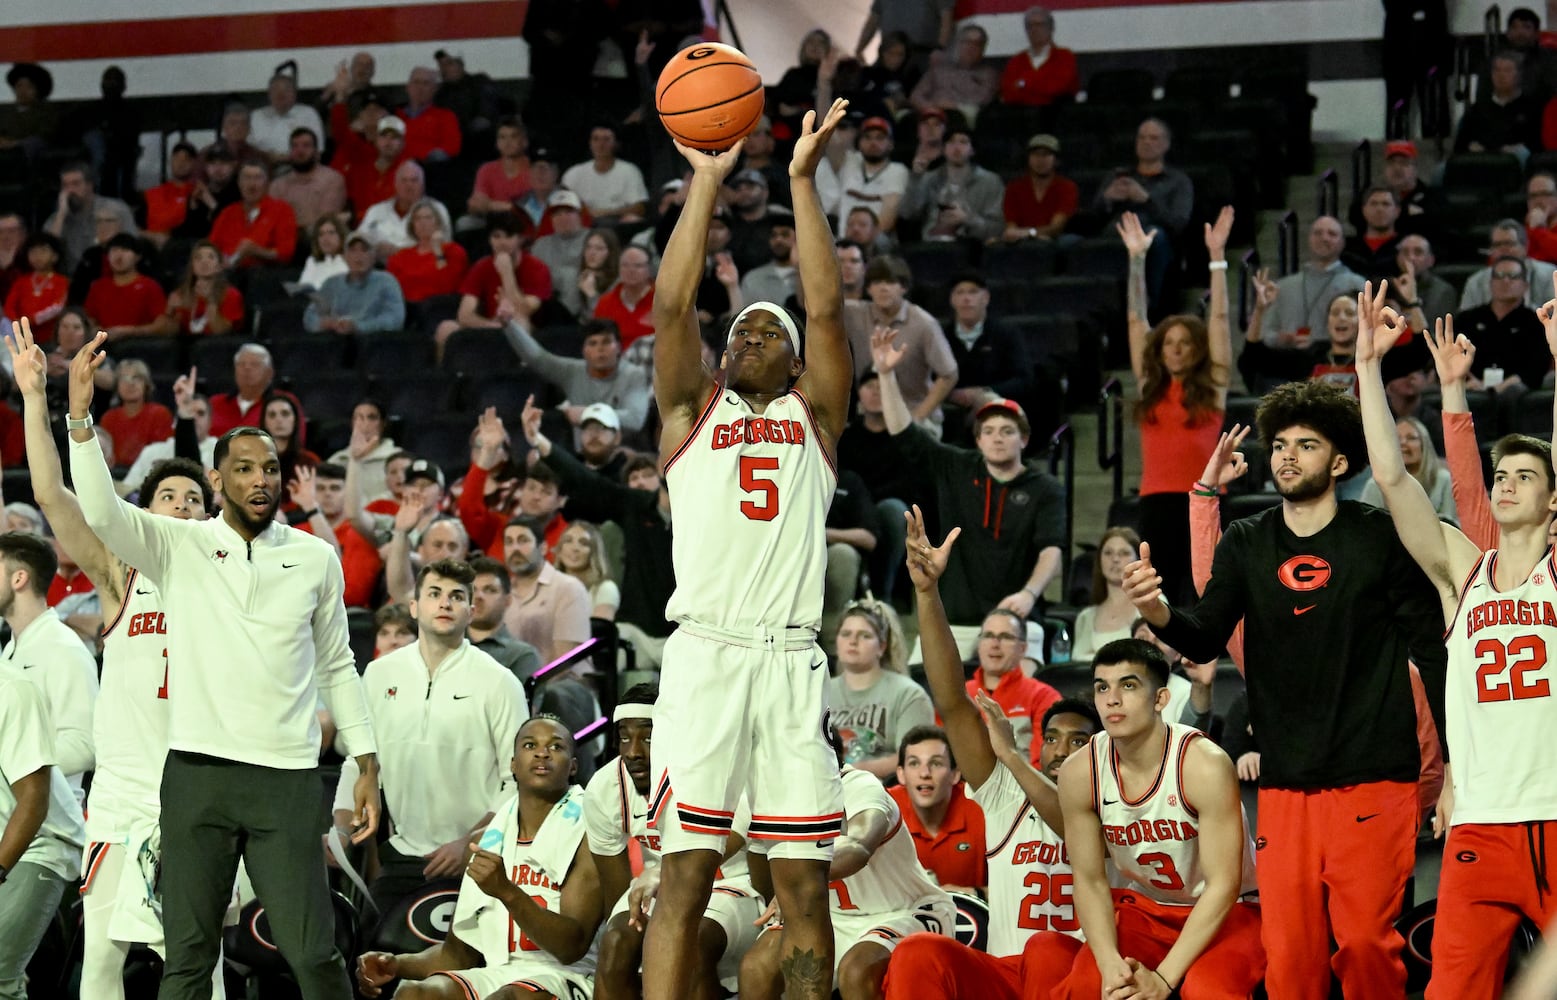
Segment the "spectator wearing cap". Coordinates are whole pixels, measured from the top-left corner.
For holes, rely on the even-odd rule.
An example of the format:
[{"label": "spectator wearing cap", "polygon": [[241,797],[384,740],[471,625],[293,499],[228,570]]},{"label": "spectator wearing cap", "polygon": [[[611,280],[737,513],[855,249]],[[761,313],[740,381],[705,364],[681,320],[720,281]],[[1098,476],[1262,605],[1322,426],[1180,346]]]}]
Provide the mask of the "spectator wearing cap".
[{"label": "spectator wearing cap", "polygon": [[633,455],[621,446],[622,430],[618,412],[609,404],[595,403],[583,408],[580,414],[577,433],[577,452],[586,467],[613,481],[621,481],[627,460]]},{"label": "spectator wearing cap", "polygon": [[434,297],[453,295],[458,291],[468,267],[468,257],[464,248],[452,240],[439,218],[433,201],[425,198],[412,207],[408,217],[407,230],[416,242],[391,255],[385,269],[399,282],[405,302],[420,303]]},{"label": "spectator wearing cap", "polygon": [[499,120],[495,140],[498,158],[483,164],[477,170],[471,195],[467,200],[467,211],[472,216],[485,216],[492,213],[515,211],[531,187],[530,175],[531,165],[528,155],[528,134],[523,123],[517,117],[509,116]]},{"label": "spectator wearing cap", "polygon": [[836,174],[840,195],[836,215],[844,220],[855,207],[862,206],[875,212],[882,233],[895,234],[901,200],[907,193],[911,178],[909,168],[889,159],[893,148],[892,125],[885,118],[866,119],[861,126],[856,150],[848,155]]},{"label": "spectator wearing cap", "polygon": [[854,358],[856,380],[871,366],[872,331],[883,328],[893,330],[899,353],[896,382],[915,423],[939,439],[942,419],[940,407],[957,383],[959,369],[943,331],[927,311],[906,299],[913,279],[907,265],[896,257],[877,257],[867,266],[865,279],[868,302],[844,302],[844,323]]},{"label": "spectator wearing cap", "polygon": [[426,193],[425,175],[421,166],[413,161],[405,161],[396,169],[394,177],[394,196],[370,207],[363,215],[358,230],[369,237],[381,262],[386,261],[395,251],[412,245],[415,241],[408,227],[412,209],[425,200],[433,206],[444,234],[452,234],[454,230],[447,209],[437,199],[429,199]]},{"label": "spectator wearing cap", "polygon": [[578,281],[580,260],[589,231],[585,227],[582,214],[582,203],[577,194],[561,188],[552,193],[547,215],[551,231],[535,240],[528,252],[547,266],[551,274],[554,290],[575,287]]},{"label": "spectator wearing cap", "polygon": [[[1521,260],[1525,271],[1526,305],[1537,310],[1549,297],[1557,267],[1547,262],[1530,259],[1528,255],[1528,236],[1523,226],[1515,219],[1503,219],[1495,223],[1490,233],[1490,246],[1486,252],[1491,260],[1501,257],[1511,257]],[[1491,265],[1469,275],[1464,284],[1459,304],[1459,312],[1488,304],[1493,300]]]},{"label": "spectator wearing cap", "polygon": [[1158,232],[1147,258],[1147,282],[1150,301],[1157,302],[1177,245],[1187,227],[1194,203],[1194,184],[1184,172],[1167,164],[1165,158],[1171,147],[1171,131],[1164,121],[1149,117],[1138,127],[1135,138],[1135,161],[1133,166],[1117,168],[1114,177],[1100,187],[1093,205],[1113,225],[1124,212],[1134,212],[1144,227]]},{"label": "spectator wearing cap", "polygon": [[60,189],[55,210],[44,223],[43,230],[63,241],[64,255],[59,265],[63,271],[72,271],[87,249],[97,242],[97,219],[100,213],[111,214],[117,219],[118,231],[134,235],[137,231],[132,211],[123,201],[95,193],[95,174],[89,164],[75,161],[64,164],[59,171]]},{"label": "spectator wearing cap", "polygon": [[1489,85],[1463,113],[1456,135],[1453,152],[1504,152],[1517,156],[1522,165],[1532,150],[1540,149],[1543,109],[1534,97],[1523,89],[1521,78],[1521,60],[1517,53],[1502,51],[1492,57],[1489,72]]},{"label": "spectator wearing cap", "polygon": [[[873,364],[879,373],[884,420],[903,460],[921,466],[932,481],[941,523],[960,525],[963,531],[940,582],[947,615],[963,659],[971,657],[980,640],[980,626],[992,609],[1004,609],[1024,620],[1032,615],[1042,594],[1061,569],[1065,530],[1065,491],[1061,482],[1022,458],[1032,432],[1023,408],[1012,400],[993,400],[975,410],[973,422],[976,451],[942,444],[916,424],[900,390],[896,367],[902,353],[890,339],[877,337],[873,343]],[[1041,629],[1033,641],[1035,649],[1043,649]],[[910,662],[920,660],[917,647]]]},{"label": "spectator wearing cap", "polygon": [[944,162],[940,167],[916,174],[900,208],[901,215],[921,220],[921,238],[928,241],[972,240],[983,243],[998,237],[1005,229],[1002,211],[1003,184],[999,176],[974,162],[975,152],[971,130],[959,124],[947,131],[944,148]]},{"label": "spectator wearing cap", "polygon": [[944,331],[958,369],[957,384],[947,399],[968,417],[985,403],[995,399],[1013,399],[1028,408],[1036,402],[1034,381],[1035,363],[1028,345],[1024,338],[988,315],[991,294],[982,272],[971,270],[955,276],[950,289],[951,321]]},{"label": "spectator wearing cap", "polygon": [[[372,110],[381,110],[377,104],[371,104],[364,114],[374,120],[371,145],[344,124],[333,131],[338,145],[337,161],[341,162],[341,170],[347,181],[348,195],[357,218],[361,219],[372,206],[395,196],[399,171],[409,158],[405,151],[406,124],[396,115],[373,115]],[[344,104],[336,104],[331,114],[345,120]]]},{"label": "spectator wearing cap", "polygon": [[1350,269],[1370,280],[1393,278],[1398,272],[1397,251],[1401,236],[1396,227],[1401,211],[1398,195],[1389,185],[1376,184],[1363,191],[1361,210],[1364,222],[1356,234],[1347,240],[1343,249],[1343,260]]},{"label": "spectator wearing cap", "polygon": [[14,104],[0,108],[0,149],[21,148],[29,159],[34,159],[54,141],[59,122],[54,105],[49,101],[53,88],[52,74],[41,65],[30,62],[20,62],[13,65],[7,73],[6,80],[14,94]]},{"label": "spectator wearing cap", "polygon": [[171,236],[182,239],[200,239],[208,237],[217,217],[229,206],[238,202],[241,196],[236,180],[238,163],[234,154],[225,142],[218,141],[201,152],[197,180],[186,203],[183,219],[172,231]]},{"label": "spectator wearing cap", "polygon": [[459,120],[452,111],[435,103],[440,83],[439,72],[431,67],[420,66],[411,70],[406,87],[407,101],[397,112],[406,125],[406,153],[409,158],[419,161],[440,161],[458,157],[463,146]]},{"label": "spectator wearing cap", "polygon": [[156,322],[166,308],[166,298],[159,284],[138,271],[144,249],[139,238],[120,232],[110,239],[107,245],[108,274],[93,281],[85,301],[85,309],[107,333],[110,341],[128,337],[152,335],[158,332]]},{"label": "spectator wearing cap", "polygon": [[1530,257],[1549,263],[1557,263],[1557,176],[1550,172],[1542,170],[1531,174],[1526,183],[1526,214],[1525,221],[1529,242],[1528,253]]},{"label": "spectator wearing cap", "polygon": [[561,180],[562,185],[578,194],[595,219],[615,221],[638,221],[644,218],[647,206],[648,194],[642,174],[635,164],[617,158],[617,137],[614,127],[601,123],[591,129],[589,140],[591,159],[568,168]]},{"label": "spectator wearing cap", "polygon": [[[788,209],[771,204],[769,183],[765,174],[756,169],[745,169],[735,173],[725,182],[730,212],[729,223],[731,234],[729,249],[736,267],[743,273],[769,260],[768,235],[773,218],[791,217]],[[680,205],[664,215],[658,230],[664,237],[658,245],[663,246],[680,215]]]},{"label": "spectator wearing cap", "polygon": [[911,171],[917,175],[938,167],[943,163],[945,138],[948,127],[947,113],[939,107],[932,107],[920,112],[915,119],[915,140],[913,144],[905,143],[894,147],[892,158],[909,166]]},{"label": "spectator wearing cap", "polygon": [[970,121],[996,97],[999,84],[999,72],[983,62],[988,40],[987,31],[975,24],[967,24],[958,30],[951,57],[933,64],[910,93],[910,102],[917,112],[935,106],[947,111],[958,110]]},{"label": "spectator wearing cap", "polygon": [[740,279],[739,292],[743,304],[765,301],[783,306],[795,296],[798,282],[798,272],[795,257],[795,231],[793,219],[780,217],[772,220],[768,242],[770,258],[765,264],[747,271]]},{"label": "spectator wearing cap", "polygon": [[235,352],[233,364],[233,380],[235,387],[234,392],[214,394],[210,399],[210,435],[218,438],[236,426],[261,427],[264,413],[263,402],[269,394],[274,376],[273,360],[269,350],[257,343],[245,343]]},{"label": "spectator wearing cap", "polygon": [[180,140],[171,151],[168,164],[168,180],[143,192],[146,209],[146,223],[141,233],[144,237],[158,247],[165,243],[175,229],[184,222],[190,199],[196,185],[196,168],[198,164],[198,150],[190,143]]},{"label": "spectator wearing cap", "polygon": [[13,282],[4,300],[4,315],[12,321],[29,320],[36,342],[46,343],[54,339],[57,322],[66,307],[70,285],[69,279],[58,270],[64,251],[62,241],[50,232],[37,232],[28,237],[22,246],[21,255],[29,268]]},{"label": "spectator wearing cap", "polygon": [[1014,55],[1007,63],[1000,77],[1000,100],[1007,105],[1041,107],[1073,99],[1081,87],[1074,51],[1053,44],[1055,24],[1053,14],[1045,8],[1036,6],[1028,9],[1024,17],[1024,27],[1028,40],[1027,49]]},{"label": "spectator wearing cap", "polygon": [[515,210],[526,222],[530,230],[538,232],[547,221],[550,197],[558,188],[560,169],[556,156],[546,147],[536,147],[529,152],[529,191],[515,203]]},{"label": "spectator wearing cap", "polygon": [[1003,237],[1007,243],[1026,239],[1054,240],[1060,237],[1070,219],[1074,218],[1079,208],[1079,189],[1073,181],[1059,173],[1056,168],[1060,147],[1060,141],[1052,135],[1038,134],[1030,138],[1027,147],[1027,170],[1024,175],[1014,178],[1006,185],[1003,202],[1005,225]]},{"label": "spectator wearing cap", "polygon": [[434,100],[438,105],[451,111],[465,133],[483,133],[490,134],[499,112],[499,96],[491,79],[486,73],[468,73],[463,52],[440,48],[434,55],[440,79]]},{"label": "spectator wearing cap", "polygon": [[460,287],[461,298],[455,320],[440,324],[435,334],[440,354],[447,339],[460,329],[495,329],[503,327],[511,318],[520,317],[528,321],[554,293],[552,277],[544,262],[524,251],[522,235],[524,225],[516,213],[499,213],[489,218],[488,240],[492,253],[470,266]]},{"label": "spectator wearing cap", "polygon": [[653,335],[652,314],[654,289],[651,259],[647,250],[634,244],[622,249],[618,262],[618,280],[612,287],[602,294],[594,309],[595,318],[612,320],[621,332],[623,346],[628,347],[638,338]]},{"label": "spectator wearing cap", "polygon": [[340,172],[320,162],[320,145],[314,131],[307,127],[297,127],[290,135],[287,155],[284,164],[289,169],[271,183],[270,193],[292,207],[298,227],[310,230],[322,217],[339,215],[345,211],[348,197],[345,178]]},{"label": "spectator wearing cap", "polygon": [[293,73],[277,72],[270,79],[267,91],[267,104],[251,114],[249,142],[273,162],[285,160],[289,157],[294,134],[297,129],[307,129],[314,137],[315,153],[323,144],[325,133],[323,122],[317,110],[311,106],[298,103],[297,79]]},{"label": "spectator wearing cap", "polygon": [[347,266],[346,273],[327,278],[304,313],[304,328],[309,332],[328,332],[345,335],[394,331],[404,328],[405,304],[400,285],[391,274],[374,269],[375,258],[371,239],[359,230],[347,238],[344,256]]},{"label": "spectator wearing cap", "polygon": [[257,158],[243,163],[238,172],[239,203],[227,206],[216,219],[209,237],[223,255],[225,264],[231,268],[244,268],[266,263],[289,265],[296,250],[298,221],[289,203],[269,195],[269,168]]}]

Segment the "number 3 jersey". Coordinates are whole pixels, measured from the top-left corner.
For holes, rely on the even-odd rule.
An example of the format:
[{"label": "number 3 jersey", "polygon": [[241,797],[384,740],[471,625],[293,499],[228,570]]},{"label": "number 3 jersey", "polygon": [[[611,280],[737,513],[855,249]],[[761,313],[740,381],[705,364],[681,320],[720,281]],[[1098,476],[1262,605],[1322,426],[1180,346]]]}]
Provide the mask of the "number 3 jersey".
[{"label": "number 3 jersey", "polygon": [[92,718],[96,765],[88,809],[87,832],[90,843],[118,842],[141,825],[156,822],[160,814],[160,783],[168,748],[167,623],[156,588],[143,575],[132,569],[124,582],[124,600],[118,617],[104,629],[103,658],[98,709]]},{"label": "number 3 jersey", "polygon": [[1030,936],[1041,931],[1052,931],[1083,939],[1072,899],[1073,873],[1062,837],[1045,823],[1012,774],[998,762],[985,782],[970,794],[985,813],[988,874],[989,923],[987,953],[995,957],[1020,956]]},{"label": "number 3 jersey", "polygon": [[[1126,796],[1119,776],[1117,754],[1106,731],[1092,737],[1093,805],[1100,819],[1108,855],[1120,877],[1116,885],[1130,884],[1156,902],[1167,905],[1193,906],[1204,890],[1205,878],[1199,850],[1199,815],[1182,788],[1182,760],[1194,740],[1206,738],[1198,729],[1171,723],[1155,782],[1134,801]],[[1243,845],[1240,896],[1257,892],[1253,844],[1240,806]]]},{"label": "number 3 jersey", "polygon": [[669,621],[690,621],[745,634],[760,628],[820,627],[826,561],[825,524],[837,477],[807,402],[796,390],[772,401],[759,416],[737,392],[718,386],[688,437],[665,463],[665,478],[671,496],[675,589],[666,611]]},{"label": "number 3 jersey", "polygon": [[1446,634],[1448,674],[1445,708],[1454,790],[1452,825],[1511,823],[1557,819],[1557,756],[1550,748],[1557,715],[1548,660],[1557,646],[1557,564],[1549,548],[1520,587],[1501,593],[1492,584],[1499,554],[1495,549],[1484,553],[1465,581],[1458,608]]}]

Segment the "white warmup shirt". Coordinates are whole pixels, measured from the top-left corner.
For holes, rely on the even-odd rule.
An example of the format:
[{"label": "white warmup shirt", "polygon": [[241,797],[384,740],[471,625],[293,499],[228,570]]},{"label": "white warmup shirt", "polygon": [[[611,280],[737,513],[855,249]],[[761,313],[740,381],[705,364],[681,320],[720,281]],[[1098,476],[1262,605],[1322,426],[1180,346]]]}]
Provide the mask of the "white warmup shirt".
[{"label": "white warmup shirt", "polygon": [[302,770],[317,766],[321,733],[315,710],[321,699],[332,714],[349,757],[376,752],[369,712],[348,640],[341,565],[332,547],[316,537],[274,522],[248,542],[221,517],[191,522],[152,514],[118,499],[97,441],[71,444],[71,467],[82,511],[89,526],[117,557],[157,580],[169,625],[169,748],[270,768]]},{"label": "white warmup shirt", "polygon": [[[6,671],[0,671],[0,830],[6,825],[15,811],[17,803],[11,788],[12,784],[54,763],[53,736],[44,701],[37,688],[21,677]],[[39,832],[21,856],[20,861],[40,865],[68,881],[79,877],[81,852],[86,840],[81,809],[59,768],[53,767],[50,778],[48,811]]]},{"label": "white warmup shirt", "polygon": [[0,653],[0,659],[34,683],[43,695],[54,731],[55,761],[71,787],[78,803],[84,800],[82,788],[83,774],[94,767],[93,716],[99,689],[96,662],[79,635],[62,621],[53,609],[48,609],[14,636]]},{"label": "white warmup shirt", "polygon": [[[380,779],[392,823],[391,847],[407,856],[426,856],[454,839],[465,837],[508,788],[515,737],[521,724],[529,717],[522,686],[510,671],[466,640],[429,674],[418,641],[371,661],[362,677],[374,731],[386,735],[379,752]],[[335,801],[335,809],[354,809],[352,789],[360,773],[353,759],[343,765]]]}]

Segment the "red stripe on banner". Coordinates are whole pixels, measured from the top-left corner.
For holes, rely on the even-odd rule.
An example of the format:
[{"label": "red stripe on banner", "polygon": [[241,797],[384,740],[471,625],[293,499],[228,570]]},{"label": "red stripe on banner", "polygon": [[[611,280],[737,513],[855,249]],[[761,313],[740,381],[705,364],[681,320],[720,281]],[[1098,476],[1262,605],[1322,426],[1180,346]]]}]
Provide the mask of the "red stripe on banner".
[{"label": "red stripe on banner", "polygon": [[[1049,0],[1041,5],[1052,12],[1066,10],[1144,6],[1182,5],[1241,2],[1238,0]],[[1036,5],[1028,0],[958,0],[954,14],[959,19],[977,15],[1020,14]]]},{"label": "red stripe on banner", "polygon": [[358,46],[474,38],[517,37],[522,29],[528,0],[465,0],[449,3],[174,18],[105,21],[86,24],[52,24],[0,27],[0,50],[9,62],[58,62],[63,55],[71,59],[99,59],[187,55],[235,51]]}]

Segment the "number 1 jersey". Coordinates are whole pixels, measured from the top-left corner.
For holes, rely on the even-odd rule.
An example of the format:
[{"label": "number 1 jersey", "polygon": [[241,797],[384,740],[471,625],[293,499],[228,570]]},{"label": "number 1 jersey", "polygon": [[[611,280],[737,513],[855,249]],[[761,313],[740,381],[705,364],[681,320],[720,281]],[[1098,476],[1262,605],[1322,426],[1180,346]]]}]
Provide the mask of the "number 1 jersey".
[{"label": "number 1 jersey", "polygon": [[1485,552],[1465,581],[1458,608],[1446,635],[1448,674],[1445,710],[1454,784],[1453,826],[1557,820],[1557,764],[1550,740],[1557,718],[1548,659],[1557,644],[1557,564],[1549,548],[1520,586],[1500,593],[1492,583],[1498,557],[1497,549]]},{"label": "number 1 jersey", "polygon": [[770,402],[760,416],[737,392],[718,386],[687,438],[665,463],[665,478],[670,494],[676,588],[666,609],[669,621],[691,621],[736,632],[792,627],[819,628],[826,563],[825,522],[836,484],[836,474],[806,400],[795,390]]}]

